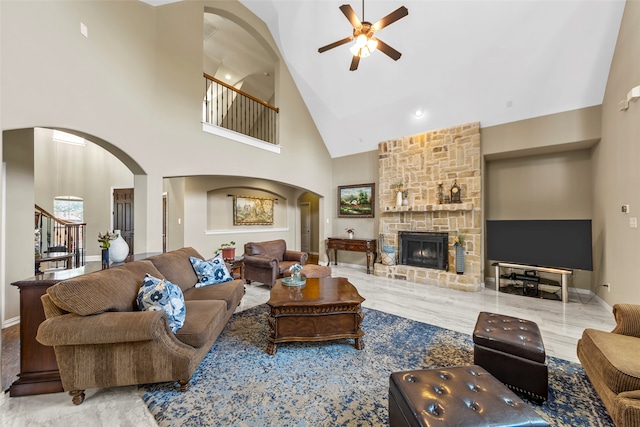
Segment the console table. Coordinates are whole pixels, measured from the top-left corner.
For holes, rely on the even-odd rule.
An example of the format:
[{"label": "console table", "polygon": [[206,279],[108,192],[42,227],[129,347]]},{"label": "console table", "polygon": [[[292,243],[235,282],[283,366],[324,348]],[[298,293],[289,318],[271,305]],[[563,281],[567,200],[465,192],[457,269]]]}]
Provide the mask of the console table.
[{"label": "console table", "polygon": [[37,254],[35,258],[35,275],[39,275],[44,274],[40,269],[41,263],[46,262],[61,261],[65,261],[65,269],[71,269],[73,253],[65,252],[53,252],[46,254]]},{"label": "console table", "polygon": [[365,252],[367,260],[367,274],[370,274],[370,267],[371,253],[374,257],[373,261],[374,265],[377,258],[377,250],[376,239],[356,239],[329,237],[327,241],[326,253],[328,260],[327,266],[331,264],[330,250],[333,249],[334,255],[334,265],[337,265],[337,251],[340,250],[360,252]]},{"label": "console table", "polygon": [[532,266],[500,262],[498,262],[494,264],[495,266],[496,288],[499,291],[500,279],[500,267],[517,269],[538,271],[561,275],[561,298],[563,303],[568,303],[568,277],[572,274],[572,270],[566,270],[562,269]]}]

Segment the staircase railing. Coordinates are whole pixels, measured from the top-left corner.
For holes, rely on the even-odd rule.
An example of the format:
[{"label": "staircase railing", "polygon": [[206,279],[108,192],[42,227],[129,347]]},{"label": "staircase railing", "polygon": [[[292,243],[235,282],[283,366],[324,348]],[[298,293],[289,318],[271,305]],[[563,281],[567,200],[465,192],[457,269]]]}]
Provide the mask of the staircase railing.
[{"label": "staircase railing", "polygon": [[230,85],[204,73],[205,82],[204,119],[207,123],[237,132],[272,144],[277,145],[277,116],[279,109]]},{"label": "staircase railing", "polygon": [[86,223],[78,223],[58,218],[36,204],[35,207],[35,226],[36,230],[40,230],[39,253],[63,252],[73,253],[73,268],[85,265],[85,233]]}]

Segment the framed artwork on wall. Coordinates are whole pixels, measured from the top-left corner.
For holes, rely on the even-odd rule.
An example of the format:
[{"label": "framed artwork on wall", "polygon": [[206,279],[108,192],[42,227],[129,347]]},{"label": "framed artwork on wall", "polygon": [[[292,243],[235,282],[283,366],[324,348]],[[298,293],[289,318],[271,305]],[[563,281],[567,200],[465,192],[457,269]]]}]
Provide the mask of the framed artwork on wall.
[{"label": "framed artwork on wall", "polygon": [[233,196],[233,219],[234,225],[273,225],[274,221],[274,198],[266,198],[242,196]]},{"label": "framed artwork on wall", "polygon": [[375,183],[363,184],[342,186],[338,186],[338,218],[373,218],[375,215]]}]

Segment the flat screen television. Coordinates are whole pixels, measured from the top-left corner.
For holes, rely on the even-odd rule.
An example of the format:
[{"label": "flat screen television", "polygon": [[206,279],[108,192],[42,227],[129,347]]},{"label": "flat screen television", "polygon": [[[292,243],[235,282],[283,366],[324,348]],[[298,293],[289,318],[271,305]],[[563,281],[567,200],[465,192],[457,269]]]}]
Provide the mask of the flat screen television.
[{"label": "flat screen television", "polygon": [[487,220],[486,225],[487,251],[487,260],[506,262],[536,266],[567,269],[592,270],[592,230],[591,220]]}]

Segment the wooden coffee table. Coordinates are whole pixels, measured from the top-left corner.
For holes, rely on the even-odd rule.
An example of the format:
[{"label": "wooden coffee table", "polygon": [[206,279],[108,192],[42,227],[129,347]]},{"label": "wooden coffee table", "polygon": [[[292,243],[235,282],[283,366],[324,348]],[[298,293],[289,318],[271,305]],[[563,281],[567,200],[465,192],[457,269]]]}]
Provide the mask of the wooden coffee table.
[{"label": "wooden coffee table", "polygon": [[345,277],[307,278],[305,286],[299,287],[284,286],[279,279],[271,290],[270,298],[267,303],[271,308],[269,318],[270,334],[268,338],[267,354],[275,355],[278,343],[287,342],[301,342],[335,340],[345,338],[355,338],[354,347],[360,351],[364,348],[363,333],[361,326],[364,315],[361,308],[361,303],[365,300]]}]

